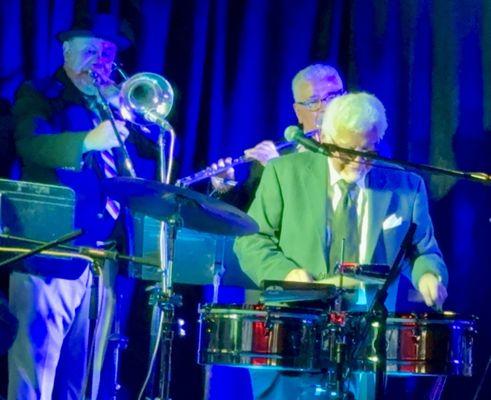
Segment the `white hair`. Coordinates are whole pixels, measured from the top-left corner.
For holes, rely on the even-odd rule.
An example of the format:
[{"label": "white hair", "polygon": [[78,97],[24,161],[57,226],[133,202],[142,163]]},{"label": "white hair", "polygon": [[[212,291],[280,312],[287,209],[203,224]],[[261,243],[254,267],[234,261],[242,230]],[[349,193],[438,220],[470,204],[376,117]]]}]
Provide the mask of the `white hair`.
[{"label": "white hair", "polygon": [[294,99],[296,102],[304,99],[299,99],[299,88],[301,84],[321,81],[331,81],[337,84],[343,89],[343,83],[341,79],[337,70],[330,65],[322,64],[312,64],[301,70],[295,75],[292,81],[292,90]]},{"label": "white hair", "polygon": [[322,141],[326,141],[327,136],[335,138],[340,131],[348,131],[354,134],[360,135],[371,130],[375,130],[380,141],[383,137],[388,125],[384,105],[374,95],[363,92],[358,93],[350,93],[334,98],[328,105],[324,113],[322,125]]}]

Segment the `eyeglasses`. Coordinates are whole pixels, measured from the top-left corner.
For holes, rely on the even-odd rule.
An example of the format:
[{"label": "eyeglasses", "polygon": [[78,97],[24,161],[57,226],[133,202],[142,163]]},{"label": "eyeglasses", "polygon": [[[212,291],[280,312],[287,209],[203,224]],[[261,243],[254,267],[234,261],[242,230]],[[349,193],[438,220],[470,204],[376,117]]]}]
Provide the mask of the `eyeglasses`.
[{"label": "eyeglasses", "polygon": [[309,110],[314,112],[318,111],[333,99],[346,93],[343,89],[337,91],[328,93],[326,96],[321,99],[312,99],[305,101],[297,102],[297,104],[299,104],[305,107]]}]

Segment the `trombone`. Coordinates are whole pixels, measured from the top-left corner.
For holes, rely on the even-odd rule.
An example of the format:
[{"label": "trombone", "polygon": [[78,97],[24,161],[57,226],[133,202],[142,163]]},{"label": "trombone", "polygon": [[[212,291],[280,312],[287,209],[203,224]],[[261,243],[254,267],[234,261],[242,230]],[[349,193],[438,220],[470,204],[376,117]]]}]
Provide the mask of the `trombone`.
[{"label": "trombone", "polygon": [[[163,77],[157,74],[145,72],[136,74],[130,77],[115,63],[113,67],[124,79],[119,89],[119,113],[123,119],[141,126],[158,125],[162,133],[159,136],[159,161],[160,179],[162,183],[170,183],[175,143],[175,133],[173,128],[166,118],[172,109],[174,98],[174,92],[169,82]],[[114,131],[124,155],[126,168],[132,177],[136,176],[131,160],[114,122],[114,116],[102,92],[102,84],[96,71],[90,71],[91,75],[103,106],[110,119]],[[164,135],[167,131],[170,135],[170,144],[168,161],[166,169],[164,146],[165,147]]]}]

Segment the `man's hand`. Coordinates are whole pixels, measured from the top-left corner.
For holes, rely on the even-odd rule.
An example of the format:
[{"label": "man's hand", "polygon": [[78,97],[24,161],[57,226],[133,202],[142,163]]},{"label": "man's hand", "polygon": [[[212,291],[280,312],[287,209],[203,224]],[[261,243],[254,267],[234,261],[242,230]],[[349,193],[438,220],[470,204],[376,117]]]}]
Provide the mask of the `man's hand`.
[{"label": "man's hand", "polygon": [[[215,189],[220,193],[225,193],[232,189],[233,185],[227,183],[227,181],[235,181],[235,171],[232,166],[221,173],[211,177],[211,183],[214,189]],[[211,165],[211,169],[216,171],[217,169],[226,167],[226,166],[231,164],[232,160],[229,156],[228,158],[224,159],[219,159],[218,162]]]},{"label": "man's hand", "polygon": [[424,273],[421,277],[418,283],[418,289],[421,294],[422,295],[426,305],[430,307],[435,306],[440,309],[447,297],[447,291],[444,285],[440,282],[439,278],[432,273]]},{"label": "man's hand", "polygon": [[[102,122],[89,132],[84,141],[84,152],[93,150],[98,151],[107,150],[114,147],[118,147],[119,143],[117,139],[110,121],[107,120]],[[129,133],[124,121],[115,121],[118,132],[120,133],[123,141],[128,137]]]},{"label": "man's hand", "polygon": [[304,282],[309,283],[313,282],[311,275],[304,270],[299,268],[290,271],[287,275],[284,280],[286,281],[293,282]]},{"label": "man's hand", "polygon": [[263,141],[258,144],[254,147],[250,149],[245,150],[244,153],[246,157],[256,160],[264,166],[268,163],[271,159],[279,157],[279,154],[273,142],[271,141]]}]

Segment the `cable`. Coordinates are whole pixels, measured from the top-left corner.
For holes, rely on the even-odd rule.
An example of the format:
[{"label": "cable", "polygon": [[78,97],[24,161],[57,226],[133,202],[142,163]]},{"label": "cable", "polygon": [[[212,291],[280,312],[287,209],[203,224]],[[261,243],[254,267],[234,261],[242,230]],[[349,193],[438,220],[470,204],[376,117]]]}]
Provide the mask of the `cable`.
[{"label": "cable", "polygon": [[162,334],[163,326],[163,320],[164,316],[162,310],[160,310],[160,314],[158,332],[156,338],[154,347],[151,358],[149,364],[148,371],[141,389],[138,396],[138,400],[141,400],[147,385],[150,379],[157,355]]},{"label": "cable", "polygon": [[490,355],[485,369],[481,379],[476,390],[473,400],[477,400],[478,398],[484,383],[490,367],[491,365],[491,355]]}]

